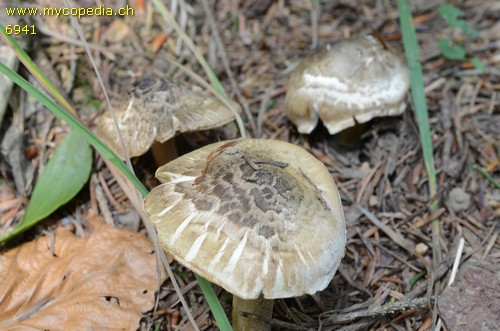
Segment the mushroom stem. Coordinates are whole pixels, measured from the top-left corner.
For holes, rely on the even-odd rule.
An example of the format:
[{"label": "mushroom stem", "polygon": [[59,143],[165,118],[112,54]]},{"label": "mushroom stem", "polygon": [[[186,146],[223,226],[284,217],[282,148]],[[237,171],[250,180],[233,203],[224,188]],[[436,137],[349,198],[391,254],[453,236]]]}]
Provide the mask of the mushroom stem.
[{"label": "mushroom stem", "polygon": [[178,156],[176,147],[175,142],[175,138],[172,138],[162,143],[155,141],[151,148],[154,159],[158,167],[163,165],[173,160]]},{"label": "mushroom stem", "polygon": [[[235,331],[253,330],[270,331],[271,327],[268,321],[272,316],[273,306],[273,300],[264,299],[262,296],[257,299],[249,300],[242,299],[233,294],[233,308],[232,315],[233,327]],[[241,315],[241,312],[255,314],[259,319],[252,317],[245,317]]]},{"label": "mushroom stem", "polygon": [[370,125],[369,123],[356,123],[355,125],[342,131],[338,133],[334,136],[333,144],[342,147],[351,148],[358,148],[361,146],[362,140],[364,133],[368,132]]}]

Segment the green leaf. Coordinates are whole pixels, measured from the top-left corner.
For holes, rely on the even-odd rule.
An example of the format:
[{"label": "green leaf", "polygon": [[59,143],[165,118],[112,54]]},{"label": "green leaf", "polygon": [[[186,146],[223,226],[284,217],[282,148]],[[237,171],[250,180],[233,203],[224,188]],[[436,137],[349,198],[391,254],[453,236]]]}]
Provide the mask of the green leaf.
[{"label": "green leaf", "polygon": [[478,58],[474,57],[470,59],[470,61],[474,66],[480,73],[484,73],[485,69],[485,66]]},{"label": "green leaf", "polygon": [[26,230],[48,216],[57,209],[72,199],[81,189],[87,181],[91,172],[92,160],[92,152],[86,140],[76,131],[71,131],[60,144],[56,149],[52,157],[45,166],[43,171],[36,184],[27,207],[26,213],[23,219],[13,231],[1,239],[0,241],[5,241]]},{"label": "green leaf", "polygon": [[446,4],[442,4],[438,7],[437,11],[446,22],[451,26],[456,27],[456,22],[458,21],[458,17],[463,16],[464,12],[452,5]]},{"label": "green leaf", "polygon": [[457,23],[456,27],[460,28],[463,32],[469,36],[474,38],[479,36],[479,31],[475,29],[469,25],[463,20],[458,20]]},{"label": "green leaf", "polygon": [[464,15],[464,12],[452,5],[443,4],[439,6],[437,11],[446,22],[452,27],[458,28],[462,30],[463,32],[471,37],[477,37],[479,34],[479,32],[466,23],[466,21],[458,18]]},{"label": "green leaf", "polygon": [[466,56],[466,52],[464,48],[462,46],[458,45],[452,45],[449,40],[445,39],[439,39],[438,44],[442,54],[448,59],[453,60],[464,60]]}]

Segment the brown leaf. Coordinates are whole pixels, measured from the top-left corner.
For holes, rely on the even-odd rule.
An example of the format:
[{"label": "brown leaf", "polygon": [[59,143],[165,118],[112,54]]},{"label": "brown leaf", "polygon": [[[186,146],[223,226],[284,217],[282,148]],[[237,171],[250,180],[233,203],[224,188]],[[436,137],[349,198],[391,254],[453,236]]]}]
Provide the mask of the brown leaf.
[{"label": "brown leaf", "polygon": [[154,304],[154,295],[157,285],[156,261],[152,246],[148,239],[142,234],[123,229],[118,229],[94,220],[90,234],[81,238],[61,227],[55,231],[55,243],[51,252],[51,236],[44,236],[11,250],[0,256],[0,329],[14,329],[27,327],[41,329],[112,329],[137,330],[143,312],[150,310]]}]

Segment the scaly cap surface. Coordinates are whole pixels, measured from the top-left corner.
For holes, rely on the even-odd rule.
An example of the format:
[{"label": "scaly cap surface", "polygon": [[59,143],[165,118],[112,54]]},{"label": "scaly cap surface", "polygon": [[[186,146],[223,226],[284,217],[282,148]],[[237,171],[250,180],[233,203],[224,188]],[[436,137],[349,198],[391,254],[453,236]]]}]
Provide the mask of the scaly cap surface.
[{"label": "scaly cap surface", "polygon": [[156,176],[163,183],[151,191],[144,203],[145,213],[158,232],[160,245],[176,259],[185,266],[243,299],[255,299],[261,294],[266,298],[282,298],[314,293],[325,288],[333,277],[344,254],[346,235],[344,219],[340,198],[334,180],[322,163],[300,147],[281,141],[254,139],[242,139],[212,144],[180,157],[158,169]]},{"label": "scaly cap surface", "polygon": [[[118,124],[126,147],[131,157],[139,156],[143,154],[150,148],[154,141],[164,142],[173,137],[178,133],[201,130],[205,130],[221,126],[233,120],[234,115],[219,99],[195,85],[191,86],[178,82],[174,82],[160,78],[149,78],[142,81],[131,92],[133,97],[130,103],[121,102],[120,108],[116,110]],[[117,154],[124,159],[117,132],[110,112],[106,112],[99,118],[97,126],[97,135],[107,143]],[[227,100],[237,112],[241,111],[239,105],[232,101]]]}]

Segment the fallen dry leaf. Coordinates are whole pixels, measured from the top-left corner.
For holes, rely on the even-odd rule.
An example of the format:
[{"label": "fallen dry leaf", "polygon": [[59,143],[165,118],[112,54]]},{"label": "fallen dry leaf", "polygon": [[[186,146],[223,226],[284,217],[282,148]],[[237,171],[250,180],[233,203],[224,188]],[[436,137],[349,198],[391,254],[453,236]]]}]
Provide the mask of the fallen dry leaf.
[{"label": "fallen dry leaf", "polygon": [[0,329],[23,329],[27,328],[46,329],[108,329],[137,330],[142,313],[153,308],[155,291],[158,285],[154,250],[148,239],[142,234],[106,225],[94,217],[91,221],[91,233],[81,239],[63,228],[58,228],[54,234],[55,242],[51,251],[51,236],[44,236],[11,250],[0,256]]}]

